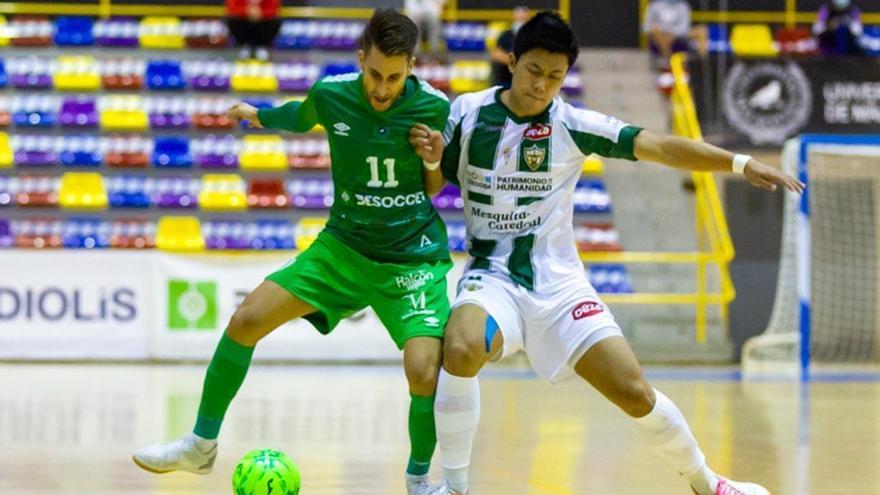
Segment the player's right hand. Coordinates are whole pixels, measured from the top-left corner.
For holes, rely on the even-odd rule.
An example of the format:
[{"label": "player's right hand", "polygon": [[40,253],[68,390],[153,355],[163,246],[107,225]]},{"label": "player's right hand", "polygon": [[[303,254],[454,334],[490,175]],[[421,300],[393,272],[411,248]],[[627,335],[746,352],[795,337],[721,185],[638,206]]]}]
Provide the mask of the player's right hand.
[{"label": "player's right hand", "polygon": [[227,112],[227,117],[238,125],[243,121],[247,121],[249,128],[263,128],[258,118],[257,113],[258,109],[255,107],[246,103],[235,103]]}]

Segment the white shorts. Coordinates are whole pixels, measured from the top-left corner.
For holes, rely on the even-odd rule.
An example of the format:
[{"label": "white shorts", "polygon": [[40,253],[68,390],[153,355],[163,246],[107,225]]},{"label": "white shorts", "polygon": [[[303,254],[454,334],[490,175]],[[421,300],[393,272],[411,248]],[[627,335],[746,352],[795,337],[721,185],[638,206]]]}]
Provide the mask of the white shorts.
[{"label": "white shorts", "polygon": [[475,304],[483,308],[495,321],[503,337],[503,348],[501,356],[493,356],[493,362],[523,349],[539,376],[552,382],[557,382],[573,375],[575,365],[591,346],[608,337],[623,335],[609,308],[600,300],[597,293],[584,275],[582,284],[568,282],[559,289],[540,293],[532,292],[516,284],[503,274],[482,270],[469,270],[464,273],[459,283],[453,308],[465,304]]}]

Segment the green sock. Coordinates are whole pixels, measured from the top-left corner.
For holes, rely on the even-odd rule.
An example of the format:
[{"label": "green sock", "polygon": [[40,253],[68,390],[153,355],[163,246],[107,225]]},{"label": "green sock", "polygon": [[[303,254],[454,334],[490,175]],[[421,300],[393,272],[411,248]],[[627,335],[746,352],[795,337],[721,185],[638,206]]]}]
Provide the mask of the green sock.
[{"label": "green sock", "polygon": [[247,373],[255,347],[248,347],[237,343],[224,333],[216,349],[213,357],[208,367],[203,387],[197,421],[193,433],[203,438],[210,439],[216,439],[226,412],[230,404],[240,387]]},{"label": "green sock", "polygon": [[407,474],[419,476],[428,474],[431,460],[436,446],[436,432],[434,416],[434,397],[411,395],[411,401],[409,413],[409,432],[411,444],[411,453],[407,469]]}]

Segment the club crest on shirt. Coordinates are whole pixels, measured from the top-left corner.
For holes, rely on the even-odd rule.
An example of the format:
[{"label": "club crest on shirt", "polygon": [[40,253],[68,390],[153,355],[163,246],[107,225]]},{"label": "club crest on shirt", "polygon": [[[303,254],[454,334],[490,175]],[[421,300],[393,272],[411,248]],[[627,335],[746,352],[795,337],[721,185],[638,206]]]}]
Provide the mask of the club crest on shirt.
[{"label": "club crest on shirt", "polygon": [[538,170],[544,162],[546,155],[546,149],[537,144],[524,148],[524,158],[527,165],[532,171]]},{"label": "club crest on shirt", "polygon": [[552,127],[548,125],[540,123],[535,123],[525,130],[523,135],[524,139],[533,140],[539,140],[547,138],[551,136],[552,132]]}]

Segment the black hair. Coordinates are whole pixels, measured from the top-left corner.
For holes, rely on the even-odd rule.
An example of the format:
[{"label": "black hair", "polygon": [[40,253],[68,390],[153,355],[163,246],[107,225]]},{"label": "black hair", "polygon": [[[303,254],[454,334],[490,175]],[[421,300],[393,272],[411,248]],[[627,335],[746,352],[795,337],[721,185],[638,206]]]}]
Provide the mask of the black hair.
[{"label": "black hair", "polygon": [[578,56],[579,48],[576,37],[571,27],[558,13],[551,11],[543,11],[538,13],[520,28],[515,36],[513,52],[517,59],[529,51],[535,49],[543,49],[551,53],[559,53],[567,55],[569,67],[573,65]]},{"label": "black hair", "polygon": [[385,8],[378,8],[374,12],[364,29],[360,42],[360,47],[366,54],[374,46],[387,56],[405,55],[409,58],[413,55],[418,41],[418,28],[413,20],[395,9]]}]

